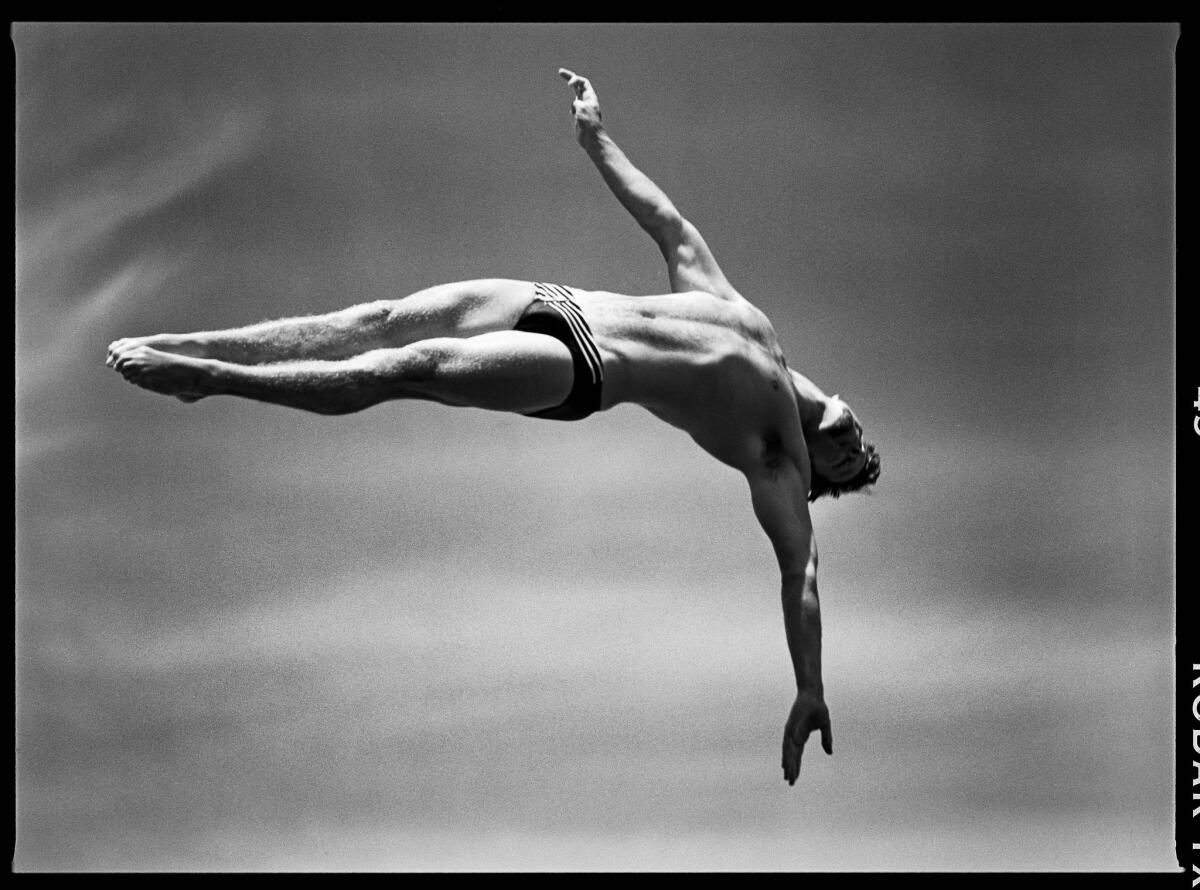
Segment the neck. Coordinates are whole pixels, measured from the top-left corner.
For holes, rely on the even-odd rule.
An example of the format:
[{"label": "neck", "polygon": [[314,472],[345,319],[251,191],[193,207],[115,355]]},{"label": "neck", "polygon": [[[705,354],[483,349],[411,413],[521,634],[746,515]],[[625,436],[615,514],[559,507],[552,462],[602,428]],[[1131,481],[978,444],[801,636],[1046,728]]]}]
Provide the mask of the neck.
[{"label": "neck", "polygon": [[797,398],[798,406],[802,427],[806,435],[810,435],[818,430],[832,401],[815,383],[789,367],[789,371]]}]

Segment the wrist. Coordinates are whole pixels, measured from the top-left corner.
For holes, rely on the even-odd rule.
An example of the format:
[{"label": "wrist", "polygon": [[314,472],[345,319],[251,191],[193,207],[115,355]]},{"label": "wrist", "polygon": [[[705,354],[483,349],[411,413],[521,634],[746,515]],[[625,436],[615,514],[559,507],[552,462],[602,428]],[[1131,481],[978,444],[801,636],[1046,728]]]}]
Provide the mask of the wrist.
[{"label": "wrist", "polygon": [[577,136],[580,143],[586,149],[599,148],[602,141],[602,137],[606,135],[602,124],[598,122],[578,122],[577,131]]}]

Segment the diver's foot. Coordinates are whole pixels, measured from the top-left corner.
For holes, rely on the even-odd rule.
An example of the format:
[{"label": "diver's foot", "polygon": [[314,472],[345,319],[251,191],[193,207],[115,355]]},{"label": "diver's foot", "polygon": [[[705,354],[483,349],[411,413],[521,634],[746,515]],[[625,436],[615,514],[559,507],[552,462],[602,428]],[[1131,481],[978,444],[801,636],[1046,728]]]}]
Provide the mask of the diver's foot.
[{"label": "diver's foot", "polygon": [[211,379],[210,361],[160,351],[145,345],[135,345],[117,350],[111,364],[127,381],[151,391],[176,397],[185,402],[194,402],[211,393],[209,384]]},{"label": "diver's foot", "polygon": [[189,335],[159,334],[149,336],[118,339],[109,344],[106,364],[113,368],[118,354],[137,346],[146,346],[157,351],[197,358],[209,358],[202,343]]}]

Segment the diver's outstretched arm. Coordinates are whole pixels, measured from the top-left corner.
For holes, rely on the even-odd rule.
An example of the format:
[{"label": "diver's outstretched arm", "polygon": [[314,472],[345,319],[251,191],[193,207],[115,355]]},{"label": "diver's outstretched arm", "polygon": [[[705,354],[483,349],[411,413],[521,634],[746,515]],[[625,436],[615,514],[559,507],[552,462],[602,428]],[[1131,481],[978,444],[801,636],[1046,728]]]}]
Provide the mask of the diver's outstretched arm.
[{"label": "diver's outstretched arm", "polygon": [[558,72],[576,92],[573,109],[576,138],[587,153],[618,200],[659,246],[666,262],[673,292],[703,290],[722,297],[735,297],[737,293],[722,272],[705,241],[694,225],[685,219],[662,189],[632,163],[603,127],[598,99],[588,79],[564,68]]},{"label": "diver's outstretched arm", "polygon": [[821,621],[816,579],[817,571],[817,552],[806,492],[799,469],[790,461],[784,460],[777,465],[767,464],[747,472],[755,515],[772,542],[781,572],[781,591],[786,638],[793,664],[797,693],[785,725],[781,763],[786,781],[793,785],[799,774],[803,750],[810,733],[819,732],[822,748],[832,755],[832,734],[828,707],[825,702],[821,668]]}]

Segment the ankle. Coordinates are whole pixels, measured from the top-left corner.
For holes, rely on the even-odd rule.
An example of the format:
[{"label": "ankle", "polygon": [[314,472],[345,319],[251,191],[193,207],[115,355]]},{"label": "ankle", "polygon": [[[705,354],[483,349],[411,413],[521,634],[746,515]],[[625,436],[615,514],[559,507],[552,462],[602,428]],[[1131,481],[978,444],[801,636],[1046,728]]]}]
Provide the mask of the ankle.
[{"label": "ankle", "polygon": [[207,396],[227,393],[231,378],[229,372],[230,368],[223,362],[217,360],[204,358],[191,358],[187,361],[196,371],[196,385],[193,393],[198,396]]}]

